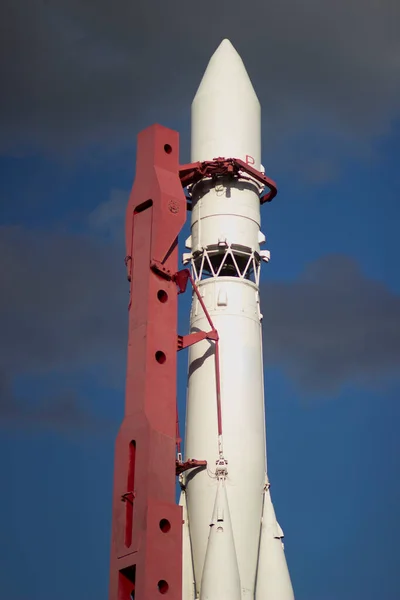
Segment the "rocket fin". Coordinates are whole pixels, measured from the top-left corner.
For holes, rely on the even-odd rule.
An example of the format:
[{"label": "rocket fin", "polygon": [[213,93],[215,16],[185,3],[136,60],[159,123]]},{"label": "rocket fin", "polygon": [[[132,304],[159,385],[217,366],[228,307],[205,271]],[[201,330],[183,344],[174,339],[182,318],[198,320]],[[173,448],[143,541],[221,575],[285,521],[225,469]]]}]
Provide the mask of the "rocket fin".
[{"label": "rocket fin", "polygon": [[179,505],[182,506],[183,528],[182,545],[183,543],[182,552],[183,559],[182,578],[182,600],[194,600],[196,596],[195,589],[194,569],[193,564],[191,544],[187,509],[186,494],[183,489],[181,492]]},{"label": "rocket fin", "polygon": [[224,479],[219,479],[217,490],[204,565],[200,593],[200,600],[241,600],[241,586],[237,559],[226,490]]},{"label": "rocket fin", "polygon": [[294,594],[288,569],[282,540],[283,536],[283,532],[276,519],[274,508],[272,503],[269,488],[264,493],[264,502],[261,531],[257,575],[255,600],[294,600]]}]

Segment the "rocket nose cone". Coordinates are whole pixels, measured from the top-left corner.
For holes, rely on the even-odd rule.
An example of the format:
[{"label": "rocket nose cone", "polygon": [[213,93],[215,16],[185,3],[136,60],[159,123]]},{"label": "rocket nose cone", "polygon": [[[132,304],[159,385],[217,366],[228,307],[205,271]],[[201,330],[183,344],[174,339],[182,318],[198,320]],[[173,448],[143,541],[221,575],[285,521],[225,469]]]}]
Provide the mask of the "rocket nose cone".
[{"label": "rocket nose cone", "polygon": [[192,103],[192,138],[191,151],[192,161],[211,160],[218,156],[241,158],[243,161],[248,156],[252,157],[251,164],[259,168],[261,157],[261,113],[260,104],[246,69],[240,56],[232,44],[228,39],[224,39],[220,44],[210,59]]},{"label": "rocket nose cone", "polygon": [[252,84],[240,55],[228,39],[224,39],[220,44],[211,57],[196,94],[194,101],[198,95],[206,93],[223,93],[223,90],[227,94],[233,89],[240,90],[244,93],[251,93],[256,97]]},{"label": "rocket nose cone", "polygon": [[218,47],[215,51],[213,56],[215,56],[218,52],[218,55],[222,55],[222,52],[226,54],[230,53],[236,55],[240,60],[240,57],[237,51],[229,39],[226,38],[222,40],[222,41]]}]

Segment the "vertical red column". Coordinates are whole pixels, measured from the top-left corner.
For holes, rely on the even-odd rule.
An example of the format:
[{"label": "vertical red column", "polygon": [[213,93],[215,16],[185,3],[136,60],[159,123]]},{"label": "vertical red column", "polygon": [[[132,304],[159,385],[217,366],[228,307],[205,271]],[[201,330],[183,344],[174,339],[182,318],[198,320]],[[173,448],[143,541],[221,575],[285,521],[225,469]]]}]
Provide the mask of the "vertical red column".
[{"label": "vertical red column", "polygon": [[182,510],[175,503],[176,385],[177,325],[177,288],[171,278],[178,270],[178,250],[177,237],[186,219],[186,200],[179,177],[179,134],[155,124],[138,135],[136,176],[128,204],[126,223],[127,267],[130,285],[128,347],[125,416],[116,440],[109,600],[154,600],[157,596],[166,594],[171,600],[181,600],[182,588]]}]

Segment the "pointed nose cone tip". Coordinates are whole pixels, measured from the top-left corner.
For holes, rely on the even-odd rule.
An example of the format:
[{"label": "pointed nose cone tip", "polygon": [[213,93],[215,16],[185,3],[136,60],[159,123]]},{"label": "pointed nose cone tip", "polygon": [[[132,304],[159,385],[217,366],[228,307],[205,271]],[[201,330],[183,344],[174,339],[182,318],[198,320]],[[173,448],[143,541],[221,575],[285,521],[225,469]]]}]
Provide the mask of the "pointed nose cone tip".
[{"label": "pointed nose cone tip", "polygon": [[224,38],[221,42],[218,48],[224,47],[228,47],[234,50],[236,50],[235,49],[232,43],[228,38]]},{"label": "pointed nose cone tip", "polygon": [[246,161],[246,157],[250,156],[255,167],[260,169],[261,153],[261,111],[260,104],[240,55],[228,39],[223,39],[209,61],[192,104],[192,130],[191,157],[193,161],[211,160],[216,157],[223,156],[227,158],[239,158]]},{"label": "pointed nose cone tip", "polygon": [[215,51],[213,55],[214,56],[218,55],[222,55],[224,52],[228,57],[228,53],[229,54],[235,55],[241,60],[239,53],[237,51],[230,40],[226,38],[221,41],[221,42]]},{"label": "pointed nose cone tip", "polygon": [[243,62],[239,54],[230,41],[226,37],[216,49],[210,59],[196,94],[195,99],[199,94],[213,90],[218,91],[228,86],[231,90],[235,88],[242,88],[242,92],[252,93],[256,97],[254,89]]}]

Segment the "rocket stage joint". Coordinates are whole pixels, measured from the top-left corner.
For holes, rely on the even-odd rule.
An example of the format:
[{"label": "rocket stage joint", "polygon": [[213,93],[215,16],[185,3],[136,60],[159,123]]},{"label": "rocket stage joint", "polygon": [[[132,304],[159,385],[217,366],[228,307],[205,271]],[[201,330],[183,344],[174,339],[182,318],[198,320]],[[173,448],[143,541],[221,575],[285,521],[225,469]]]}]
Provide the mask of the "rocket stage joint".
[{"label": "rocket stage joint", "polygon": [[[277,194],[277,188],[276,183],[262,172],[257,170],[249,164],[237,158],[227,158],[219,157],[209,161],[197,162],[179,166],[179,172],[180,180],[184,188],[194,185],[203,179],[208,178],[215,179],[222,176],[230,176],[236,179],[241,179],[254,180],[264,187],[268,188],[268,192],[260,196],[260,204],[272,201]],[[189,197],[188,210],[192,210]]]}]

